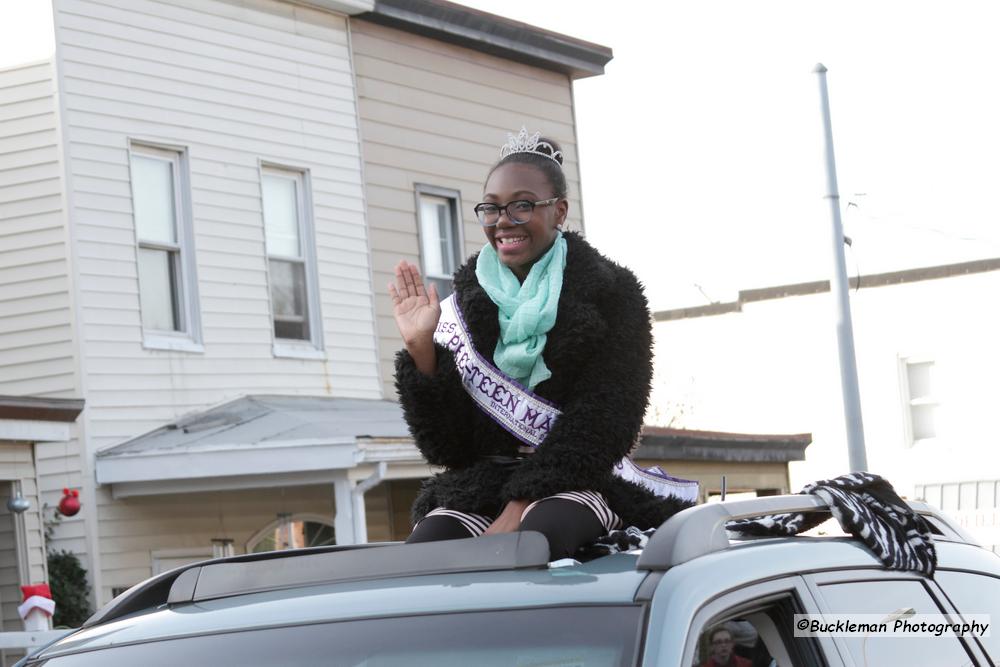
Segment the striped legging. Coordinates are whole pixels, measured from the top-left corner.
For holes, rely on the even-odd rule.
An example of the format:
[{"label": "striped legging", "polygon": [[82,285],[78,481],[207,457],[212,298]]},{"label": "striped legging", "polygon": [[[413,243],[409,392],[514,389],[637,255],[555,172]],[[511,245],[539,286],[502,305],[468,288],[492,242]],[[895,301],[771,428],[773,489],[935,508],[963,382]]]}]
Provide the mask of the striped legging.
[{"label": "striped legging", "polygon": [[[609,507],[602,494],[591,491],[562,492],[533,502],[522,512],[519,530],[533,530],[543,533],[549,541],[551,560],[573,556],[577,549],[592,542],[602,535],[620,526],[620,519]],[[408,543],[464,538],[482,535],[496,518],[482,515],[438,507],[427,514],[415,527],[408,539]]]}]

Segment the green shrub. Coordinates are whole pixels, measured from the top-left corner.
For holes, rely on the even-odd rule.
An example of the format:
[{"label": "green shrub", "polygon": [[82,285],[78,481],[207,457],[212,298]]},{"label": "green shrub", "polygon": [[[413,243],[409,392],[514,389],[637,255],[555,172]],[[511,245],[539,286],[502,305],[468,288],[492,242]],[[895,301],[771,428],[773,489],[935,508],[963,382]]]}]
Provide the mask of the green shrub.
[{"label": "green shrub", "polygon": [[89,586],[87,580],[87,572],[76,555],[70,551],[61,550],[48,553],[48,563],[49,583],[56,609],[53,618],[53,627],[67,627],[78,628],[92,613],[88,598]]}]

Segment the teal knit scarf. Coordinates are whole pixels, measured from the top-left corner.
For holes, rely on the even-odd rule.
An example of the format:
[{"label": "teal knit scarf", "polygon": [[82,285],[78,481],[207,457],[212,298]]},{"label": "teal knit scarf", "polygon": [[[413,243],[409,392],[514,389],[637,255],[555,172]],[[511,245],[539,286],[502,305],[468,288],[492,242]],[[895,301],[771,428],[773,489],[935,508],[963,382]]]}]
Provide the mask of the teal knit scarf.
[{"label": "teal knit scarf", "polygon": [[555,324],[566,259],[566,241],[560,231],[550,249],[533,264],[525,281],[521,284],[509,268],[501,262],[494,248],[487,242],[477,259],[476,272],[478,282],[498,308],[499,314],[500,336],[493,355],[494,362],[499,369],[530,389],[552,376],[541,355],[545,346],[548,332]]}]

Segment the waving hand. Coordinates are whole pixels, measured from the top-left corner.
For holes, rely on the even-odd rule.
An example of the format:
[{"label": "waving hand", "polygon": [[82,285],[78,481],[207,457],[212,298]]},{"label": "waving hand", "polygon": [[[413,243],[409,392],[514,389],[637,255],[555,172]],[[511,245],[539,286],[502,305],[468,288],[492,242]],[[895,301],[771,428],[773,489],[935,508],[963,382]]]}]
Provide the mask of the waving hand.
[{"label": "waving hand", "polygon": [[401,260],[395,268],[395,282],[388,285],[388,290],[393,302],[393,312],[396,323],[407,349],[413,357],[419,369],[428,374],[432,374],[435,366],[435,353],[433,345],[433,335],[441,313],[440,303],[436,288],[432,282],[426,290],[417,266]]}]

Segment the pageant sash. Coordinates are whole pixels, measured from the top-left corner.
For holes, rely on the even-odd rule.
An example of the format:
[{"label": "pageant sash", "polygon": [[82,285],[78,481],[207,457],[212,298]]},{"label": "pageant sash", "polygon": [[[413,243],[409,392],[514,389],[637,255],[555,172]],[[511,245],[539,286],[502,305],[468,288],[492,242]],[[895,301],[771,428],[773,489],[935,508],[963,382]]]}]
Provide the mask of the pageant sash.
[{"label": "pageant sash", "polygon": [[662,497],[672,496],[693,503],[698,503],[699,485],[697,481],[687,480],[670,476],[658,466],[644,468],[636,464],[630,457],[626,456],[614,466],[613,472],[620,477],[644,487],[655,494]]},{"label": "pageant sash", "polygon": [[441,302],[442,311],[434,337],[435,342],[445,347],[452,353],[464,387],[478,407],[512,435],[533,448],[540,446],[561,413],[553,404],[529,391],[521,384],[501,371],[474,348],[468,330],[453,294]]},{"label": "pageant sash", "polygon": [[[562,413],[554,404],[537,395],[503,372],[474,348],[468,329],[453,293],[441,302],[441,315],[433,339],[452,353],[464,388],[479,408],[499,425],[532,449],[541,445]],[[638,466],[627,456],[613,467],[613,472],[624,479],[634,482],[663,497],[672,496],[693,502],[697,501],[699,483],[669,476],[657,466],[646,468]]]}]

